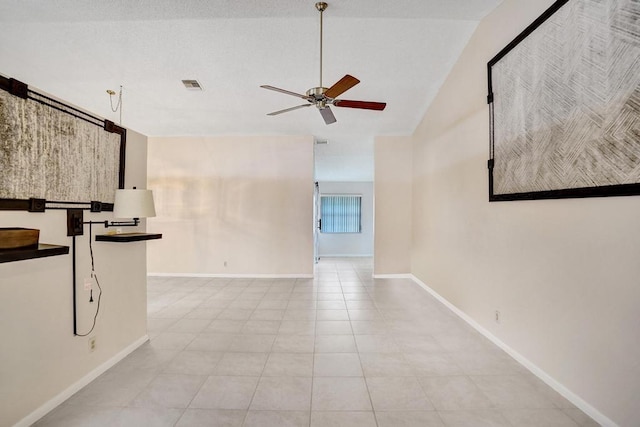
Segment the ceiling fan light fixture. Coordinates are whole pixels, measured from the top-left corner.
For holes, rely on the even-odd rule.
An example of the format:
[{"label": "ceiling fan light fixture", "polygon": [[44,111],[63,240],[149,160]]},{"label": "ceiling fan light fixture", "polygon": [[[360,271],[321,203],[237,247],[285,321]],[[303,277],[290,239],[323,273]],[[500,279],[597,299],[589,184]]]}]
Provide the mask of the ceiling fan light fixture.
[{"label": "ceiling fan light fixture", "polygon": [[305,95],[268,85],[261,85],[262,88],[294,96],[305,100],[310,104],[305,104],[269,113],[270,116],[276,115],[302,108],[306,106],[315,105],[319,111],[326,124],[336,123],[336,119],[330,107],[331,106],[359,109],[377,110],[380,111],[386,107],[386,103],[362,101],[342,101],[336,98],[359,83],[358,79],[348,74],[328,88],[324,87],[322,79],[323,63],[323,12],[327,9],[328,4],[324,2],[318,2],[314,5],[320,13],[320,73],[319,85],[306,91]]},{"label": "ceiling fan light fixture", "polygon": [[307,98],[308,97],[313,97],[317,99],[321,99],[326,91],[328,90],[328,88],[322,87],[315,87],[306,91]]}]

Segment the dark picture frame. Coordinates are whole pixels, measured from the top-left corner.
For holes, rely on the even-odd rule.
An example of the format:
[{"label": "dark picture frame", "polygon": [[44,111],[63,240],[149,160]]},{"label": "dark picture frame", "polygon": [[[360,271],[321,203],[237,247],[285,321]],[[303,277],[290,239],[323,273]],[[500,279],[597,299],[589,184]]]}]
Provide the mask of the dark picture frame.
[{"label": "dark picture frame", "polygon": [[640,12],[638,3],[630,0],[558,0],[493,58],[487,63],[490,122],[489,201],[504,201],[640,195],[640,67],[640,35],[633,17]]},{"label": "dark picture frame", "polygon": [[[28,85],[12,78],[0,76],[0,89],[19,99],[39,104],[49,109],[55,110],[66,116],[72,117],[74,122],[88,123],[102,129],[106,133],[118,135],[117,160],[118,164],[113,166],[117,167],[117,189],[124,189],[125,177],[126,143],[126,129],[108,120],[100,118],[31,89]],[[90,200],[70,200],[58,198],[54,195],[52,200],[47,200],[35,194],[32,198],[0,198],[0,210],[20,210],[32,212],[43,212],[47,209],[67,209],[71,206],[96,212],[113,210],[113,200]],[[105,159],[80,153],[80,162],[91,168],[100,169],[105,167]],[[75,138],[83,138],[72,131],[65,138],[71,140]],[[54,164],[50,167],[73,168],[74,165],[64,165]],[[1,179],[12,179],[8,172],[3,171]],[[36,117],[32,120],[39,121],[40,117]],[[65,156],[60,156],[63,162]],[[115,194],[116,188],[112,188]]]}]

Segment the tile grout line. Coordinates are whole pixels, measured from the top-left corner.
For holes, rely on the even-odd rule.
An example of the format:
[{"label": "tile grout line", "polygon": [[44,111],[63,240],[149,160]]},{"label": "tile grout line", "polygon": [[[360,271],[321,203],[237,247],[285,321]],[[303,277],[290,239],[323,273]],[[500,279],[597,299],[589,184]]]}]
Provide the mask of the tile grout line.
[{"label": "tile grout line", "polygon": [[[367,381],[366,375],[364,371],[364,367],[362,365],[362,361],[357,341],[355,338],[355,333],[353,332],[353,328],[351,324],[352,319],[351,318],[351,314],[347,308],[347,314],[352,332],[353,339],[356,347],[356,352],[358,356],[358,359],[362,373],[362,377],[366,387],[367,393],[371,407],[371,411],[373,415],[375,424],[376,422],[376,427],[380,426],[379,425],[378,419],[369,388],[369,385]],[[343,299],[344,297],[344,289],[343,291]],[[345,307],[346,305],[346,301],[345,299]]]}]

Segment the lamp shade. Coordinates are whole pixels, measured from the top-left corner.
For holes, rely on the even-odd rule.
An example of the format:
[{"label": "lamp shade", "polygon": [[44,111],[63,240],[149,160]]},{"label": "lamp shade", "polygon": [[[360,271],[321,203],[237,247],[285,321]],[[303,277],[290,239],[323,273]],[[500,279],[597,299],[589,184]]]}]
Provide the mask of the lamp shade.
[{"label": "lamp shade", "polygon": [[115,194],[114,209],[113,213],[115,218],[141,218],[156,217],[152,191],[143,189],[118,189]]}]

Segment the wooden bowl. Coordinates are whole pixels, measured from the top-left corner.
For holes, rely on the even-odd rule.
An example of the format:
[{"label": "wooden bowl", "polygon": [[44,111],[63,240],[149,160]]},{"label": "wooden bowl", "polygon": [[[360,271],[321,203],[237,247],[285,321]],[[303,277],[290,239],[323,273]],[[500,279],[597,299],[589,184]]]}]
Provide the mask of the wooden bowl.
[{"label": "wooden bowl", "polygon": [[16,227],[10,227],[8,228],[0,228],[0,250],[32,248],[37,248],[39,240],[39,229],[32,229]]}]

